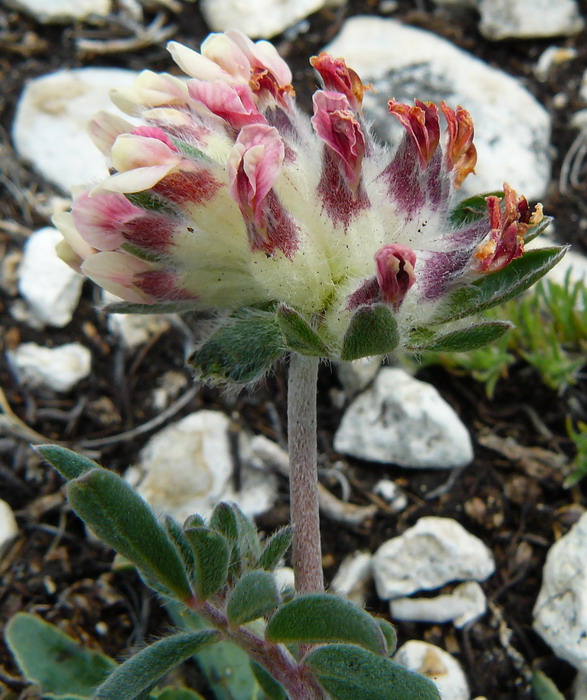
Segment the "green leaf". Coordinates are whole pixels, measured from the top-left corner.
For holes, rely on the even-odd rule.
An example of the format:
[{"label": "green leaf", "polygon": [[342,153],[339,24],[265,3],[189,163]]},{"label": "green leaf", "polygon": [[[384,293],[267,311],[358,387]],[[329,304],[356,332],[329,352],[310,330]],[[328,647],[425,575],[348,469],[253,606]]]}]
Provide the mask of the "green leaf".
[{"label": "green leaf", "polygon": [[449,214],[450,222],[454,225],[460,227],[481,219],[488,218],[488,211],[486,198],[490,196],[496,196],[502,199],[504,195],[503,191],[496,191],[488,193],[473,196],[461,201]]},{"label": "green leaf", "polygon": [[192,354],[188,362],[199,374],[200,379],[204,381],[237,383],[242,384],[259,380],[284,353],[284,348],[280,330],[274,314],[251,309],[245,309],[226,319],[221,327],[213,333],[203,345]]},{"label": "green leaf", "polygon": [[251,660],[251,668],[256,679],[266,696],[270,700],[287,700],[287,697],[282,687],[262,666]]},{"label": "green leaf", "polygon": [[49,444],[37,445],[34,449],[53,467],[67,480],[74,479],[94,469],[103,469],[100,465],[94,461],[69,449],[57,445]]},{"label": "green leaf", "polygon": [[102,469],[95,469],[70,482],[67,488],[68,497],[73,509],[98,537],[133,563],[144,578],[162,585],[183,601],[189,599],[192,594],[184,567],[177,551],[145,501],[121,478],[112,472]]},{"label": "green leaf", "polygon": [[[241,649],[232,643],[224,641],[219,641],[212,646],[203,648],[195,654],[194,658],[212,690],[212,696],[217,700],[262,700],[258,684],[252,672],[249,656]],[[195,630],[209,629],[210,625],[206,620],[192,611],[171,600],[165,600],[164,604],[174,624],[184,629]]]},{"label": "green leaf", "polygon": [[5,635],[6,642],[24,676],[28,682],[37,684],[41,689],[44,697],[53,698],[90,697],[93,691],[116,666],[116,662],[103,654],[85,649],[82,645],[53,625],[32,614],[19,612],[6,624]]},{"label": "green leaf", "polygon": [[474,350],[490,343],[496,340],[509,330],[514,327],[512,323],[505,321],[497,321],[474,324],[469,327],[459,329],[444,335],[436,336],[434,340],[428,344],[416,348],[419,350],[442,352],[460,352]]},{"label": "green leaf", "polygon": [[189,541],[182,528],[171,516],[167,515],[164,520],[164,528],[170,540],[174,544],[188,574],[192,574],[195,567],[195,560],[193,551]]},{"label": "green leaf", "polygon": [[529,287],[552,268],[566,253],[568,247],[553,247],[542,249],[530,250],[521,257],[514,260],[502,270],[482,276],[479,280],[466,287],[458,289],[449,296],[444,313],[434,319],[434,324],[439,324],[447,321],[459,319],[485,310],[511,299]]},{"label": "green leaf", "polygon": [[226,581],[228,573],[229,557],[229,549],[226,539],[219,533],[204,527],[185,529],[185,535],[192,549],[194,561],[194,566],[192,577],[195,593],[200,600],[205,600],[215,593]]},{"label": "green leaf", "polygon": [[237,542],[239,538],[239,530],[237,518],[235,512],[231,504],[224,502],[219,502],[215,507],[209,521],[209,526],[223,535],[229,543]]},{"label": "green leaf", "polygon": [[395,653],[397,645],[397,637],[396,628],[389,622],[383,618],[377,617],[375,619],[380,628],[382,633],[385,638],[387,647],[387,655],[390,656]]},{"label": "green leaf", "polygon": [[189,658],[200,649],[215,642],[219,639],[219,633],[215,631],[207,631],[180,633],[169,636],[145,648],[133,656],[115,670],[97,690],[93,697],[97,700],[137,700],[154,687],[156,683],[170,671]]},{"label": "green leaf", "polygon": [[377,621],[366,612],[340,597],[330,594],[307,594],[298,597],[280,607],[268,623],[265,634],[267,639],[274,642],[299,643],[347,642],[360,645],[378,654],[387,654],[386,640]]},{"label": "green leaf", "polygon": [[291,526],[286,526],[274,532],[264,545],[263,550],[258,562],[259,567],[267,571],[273,571],[279,563],[291,545],[293,531]]},{"label": "green leaf", "polygon": [[191,528],[198,527],[206,527],[206,522],[204,518],[198,514],[192,514],[187,517],[184,522],[182,526],[184,530]]},{"label": "green leaf", "polygon": [[434,683],[425,677],[410,671],[389,659],[379,656],[359,647],[343,644],[336,644],[320,647],[311,651],[303,661],[333,700],[440,700],[440,695]]},{"label": "green leaf", "polygon": [[226,610],[229,621],[234,626],[240,625],[262,617],[276,608],[281,603],[280,596],[273,575],[265,571],[256,570],[245,573],[237,582],[229,597]]},{"label": "green leaf", "polygon": [[277,310],[277,320],[287,346],[291,350],[303,355],[307,355],[321,357],[327,357],[331,354],[329,349],[300,313],[285,304],[280,304]]},{"label": "green leaf", "polygon": [[359,307],[354,313],[344,336],[340,359],[347,361],[355,360],[364,357],[388,354],[395,350],[399,342],[399,334],[394,314],[389,306],[382,304]]},{"label": "green leaf", "polygon": [[564,696],[557,688],[551,679],[542,672],[540,671],[535,671],[532,676],[531,684],[533,699],[536,700],[564,700]]}]

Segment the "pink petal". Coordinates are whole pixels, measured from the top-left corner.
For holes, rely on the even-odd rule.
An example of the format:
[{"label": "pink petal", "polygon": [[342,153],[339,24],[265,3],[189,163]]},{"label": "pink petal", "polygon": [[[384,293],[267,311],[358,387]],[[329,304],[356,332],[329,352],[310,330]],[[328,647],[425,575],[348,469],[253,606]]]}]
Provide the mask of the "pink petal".
[{"label": "pink petal", "polygon": [[388,244],[379,249],[375,255],[377,281],[380,288],[384,301],[397,307],[401,304],[407,293],[416,280],[414,269],[416,261],[416,256],[413,250],[400,244]]},{"label": "pink petal", "polygon": [[219,81],[210,82],[193,80],[189,84],[189,94],[194,100],[203,104],[214,114],[228,122],[233,128],[238,129],[248,124],[259,123],[264,123],[265,119],[259,112],[255,104],[253,94],[247,85],[232,85]]},{"label": "pink petal", "polygon": [[201,45],[201,55],[217,64],[227,73],[239,79],[244,83],[248,82],[250,75],[250,62],[245,54],[234,41],[231,40],[227,34],[218,33],[214,33],[209,35]]},{"label": "pink petal", "polygon": [[432,103],[426,103],[416,100],[414,106],[399,103],[392,99],[388,104],[389,110],[404,127],[414,146],[417,151],[422,169],[425,169],[437,148],[440,136],[440,129],[437,106]]},{"label": "pink petal", "polygon": [[98,112],[89,124],[88,129],[90,136],[95,144],[104,155],[109,156],[112,147],[117,137],[121,134],[131,132],[134,126],[122,118],[106,112]]},{"label": "pink petal", "polygon": [[313,96],[314,114],[311,120],[317,134],[342,160],[349,183],[353,188],[357,185],[360,178],[362,161],[365,149],[365,138],[362,132],[360,125],[351,109],[347,98],[339,93],[328,91],[317,91]]},{"label": "pink petal", "polygon": [[447,106],[445,102],[441,102],[440,107],[446,119],[448,130],[448,141],[445,153],[445,165],[448,171],[454,171],[454,182],[456,187],[460,187],[467,174],[474,173],[477,157],[477,153],[473,142],[474,130],[472,118],[468,111],[459,106],[454,110]]},{"label": "pink petal", "polygon": [[267,70],[274,76],[279,84],[283,86],[291,83],[292,79],[292,74],[290,69],[286,62],[281,58],[273,45],[269,42],[263,40],[253,43],[248,37],[238,30],[228,30],[225,33],[243,53],[247,58],[252,66],[258,69]]},{"label": "pink petal", "polygon": [[117,249],[124,242],[123,227],[129,221],[142,214],[142,210],[132,204],[122,194],[106,193],[99,193],[92,196],[86,193],[76,199],[72,208],[73,220],[77,229],[83,238],[88,244],[101,251],[109,251]]},{"label": "pink petal", "polygon": [[243,127],[240,132],[230,155],[227,165],[231,195],[239,205],[243,214],[247,220],[255,220],[259,225],[262,213],[262,204],[273,185],[281,170],[284,157],[284,146],[276,128],[263,124],[256,124]]},{"label": "pink petal", "polygon": [[140,167],[124,172],[114,174],[101,183],[90,192],[92,196],[97,192],[104,190],[122,193],[133,193],[140,192],[152,188],[175,168],[175,165],[172,163],[167,165],[157,165],[145,167]]},{"label": "pink petal", "polygon": [[103,288],[129,302],[151,304],[157,300],[139,288],[135,282],[135,276],[153,269],[150,264],[131,255],[120,252],[100,252],[86,259],[81,267],[81,272]]}]

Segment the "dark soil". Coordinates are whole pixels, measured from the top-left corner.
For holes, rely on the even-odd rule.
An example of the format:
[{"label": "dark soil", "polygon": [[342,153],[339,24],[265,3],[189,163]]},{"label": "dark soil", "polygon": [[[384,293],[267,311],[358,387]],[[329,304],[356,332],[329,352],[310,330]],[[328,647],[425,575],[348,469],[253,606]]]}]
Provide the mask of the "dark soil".
[{"label": "dark soil", "polygon": [[[474,695],[503,700],[529,698],[528,670],[540,667],[569,697],[575,671],[557,658],[532,630],[532,608],[538,593],[547,549],[581,516],[587,503],[584,485],[565,491],[555,455],[573,456],[565,425],[566,414],[586,421],[585,381],[559,396],[545,387],[534,372],[521,362],[499,383],[494,398],[488,401],[480,384],[430,367],[418,376],[433,383],[460,414],[476,441],[476,459],[442,495],[426,498],[448,479],[447,472],[406,470],[344,459],[354,504],[372,503],[372,486],[383,476],[396,480],[409,495],[409,506],[398,516],[381,504],[374,521],[359,529],[323,520],[324,564],[329,581],[344,556],[358,549],[375,550],[382,542],[409,527],[423,514],[454,517],[489,546],[497,561],[497,573],[483,584],[492,608],[480,621],[458,632],[450,625],[399,624],[399,643],[413,638],[430,641],[452,652],[463,664]],[[111,572],[112,552],[86,537],[82,525],[63,500],[61,481],[28,447],[29,438],[7,432],[0,439],[0,496],[15,509],[21,534],[0,560],[0,603],[4,622],[19,610],[32,611],[53,622],[85,644],[119,658],[134,645],[164,631],[169,623],[158,603],[131,572]],[[94,291],[88,283],[74,322],[62,330],[36,331],[14,320],[7,311],[16,294],[4,291],[0,297],[2,354],[24,340],[52,344],[78,340],[92,349],[95,372],[68,395],[31,392],[18,385],[6,367],[1,367],[1,384],[11,409],[27,425],[50,440],[63,440],[74,446],[84,440],[113,436],[154,417],[149,396],[167,370],[183,370],[185,336],[174,326],[134,353],[125,353],[108,331],[105,316],[94,308]],[[562,161],[576,134],[569,126],[570,116],[582,106],[576,97],[582,73],[587,67],[587,34],[557,40],[488,42],[477,31],[475,13],[459,15],[458,19],[436,12],[430,1],[400,0],[391,16],[439,34],[520,79],[553,116],[553,180],[543,205],[556,219],[557,237],[587,251],[587,187],[561,194],[558,183]],[[45,27],[14,11],[0,11],[0,139],[1,198],[0,255],[20,250],[28,234],[47,223],[42,207],[55,190],[13,155],[8,137],[18,97],[26,80],[65,67],[112,65],[136,69],[169,70],[171,62],[162,46],[106,57],[77,55],[74,39],[91,31],[88,26]],[[175,418],[206,406],[237,415],[242,428],[281,441],[285,432],[285,374],[283,366],[257,391],[230,399],[208,389],[202,390]],[[350,0],[346,9],[326,10],[309,18],[309,29],[295,38],[277,37],[277,46],[293,66],[297,90],[306,101],[316,82],[306,60],[332,38],[349,15],[382,14],[376,1]],[[330,399],[338,379],[324,366],[320,372],[319,421],[320,466],[326,468],[342,457],[333,452],[332,437],[342,413]],[[125,442],[112,442],[96,451],[96,457],[112,468],[122,472],[150,436],[146,434]],[[196,4],[189,4],[173,20],[178,26],[176,39],[197,47],[208,32]],[[551,45],[575,47],[578,57],[552,69],[545,83],[537,80],[532,70],[542,51]],[[32,697],[9,653],[0,645],[0,689],[11,690],[19,697]],[[516,461],[480,445],[479,437],[487,435],[513,438],[523,449]],[[287,485],[282,483],[279,504],[258,522],[267,531],[287,521]],[[385,615],[388,609],[372,592],[367,602],[370,609]],[[324,479],[324,484],[340,496],[337,483]],[[119,31],[113,22],[105,27],[105,36]],[[186,667],[187,678],[198,678],[194,670]]]}]

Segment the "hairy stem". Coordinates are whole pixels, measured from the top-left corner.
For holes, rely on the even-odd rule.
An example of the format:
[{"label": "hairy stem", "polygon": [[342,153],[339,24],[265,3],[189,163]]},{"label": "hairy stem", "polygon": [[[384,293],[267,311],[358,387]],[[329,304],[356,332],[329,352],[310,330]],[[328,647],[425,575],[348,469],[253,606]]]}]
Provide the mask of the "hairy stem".
[{"label": "hairy stem", "polygon": [[234,643],[245,651],[253,659],[261,665],[281,684],[290,700],[322,700],[325,696],[308,669],[298,663],[285,646],[267,641],[259,637],[244,626],[231,627],[225,614],[209,602],[201,601],[194,598],[186,602],[189,608],[203,617],[214,627],[220,631],[224,638]]},{"label": "hairy stem", "polygon": [[290,360],[288,386],[288,436],[290,467],[290,499],[291,521],[294,527],[293,532],[292,555],[296,589],[299,594],[324,591],[319,520],[319,509],[317,483],[316,390],[318,365],[319,359],[293,353]]}]

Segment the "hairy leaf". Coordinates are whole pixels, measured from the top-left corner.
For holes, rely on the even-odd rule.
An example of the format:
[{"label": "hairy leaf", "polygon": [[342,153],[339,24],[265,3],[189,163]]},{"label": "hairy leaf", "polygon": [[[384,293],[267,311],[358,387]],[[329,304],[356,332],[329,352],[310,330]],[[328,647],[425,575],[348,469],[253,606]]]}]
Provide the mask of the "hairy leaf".
[{"label": "hairy leaf", "polygon": [[185,535],[192,549],[194,561],[192,577],[195,593],[200,600],[204,600],[214,594],[225,583],[228,574],[229,556],[229,549],[225,538],[219,533],[204,527],[190,528],[185,531]]},{"label": "hairy leaf", "polygon": [[467,328],[462,328],[446,334],[437,336],[430,343],[418,347],[419,350],[442,352],[460,352],[474,350],[490,343],[496,340],[509,330],[513,328],[513,324],[506,321],[496,321],[475,324]]},{"label": "hairy leaf", "polygon": [[214,382],[229,382],[242,384],[259,380],[284,353],[284,348],[280,329],[274,314],[246,308],[226,319],[221,327],[212,334],[189,358],[188,363],[197,370],[202,380]]},{"label": "hairy leaf", "polygon": [[35,446],[37,447],[33,448],[62,475],[65,479],[69,480],[74,479],[94,469],[98,469],[102,468],[99,464],[92,460],[71,450],[57,445],[49,444]]},{"label": "hairy leaf", "polygon": [[410,671],[393,661],[356,646],[344,644],[334,644],[320,647],[312,651],[305,657],[304,662],[333,700],[440,700],[440,695],[434,683],[423,676]]},{"label": "hairy leaf", "polygon": [[371,306],[363,306],[358,308],[353,315],[344,336],[341,352],[341,359],[347,361],[355,360],[364,357],[388,354],[395,350],[399,342],[399,333],[393,311],[387,305],[381,304]]},{"label": "hairy leaf", "polygon": [[219,632],[207,631],[180,633],[166,637],[143,649],[117,668],[96,691],[93,697],[97,700],[136,700],[142,697],[145,692],[151,690],[162,677],[204,647],[219,640]]},{"label": "hairy leaf", "polygon": [[273,575],[268,572],[258,570],[245,573],[237,582],[229,597],[226,610],[228,619],[232,625],[241,625],[264,616],[275,609],[281,601]]},{"label": "hairy leaf", "polygon": [[265,543],[260,557],[258,562],[258,566],[263,569],[269,571],[273,571],[287,551],[291,544],[293,533],[291,526],[286,526],[275,532]]},{"label": "hairy leaf", "polygon": [[150,508],[140,496],[121,478],[112,472],[102,469],[95,469],[70,482],[67,489],[68,497],[73,509],[97,536],[133,563],[146,580],[161,585],[182,600],[190,599],[191,592],[186,572],[176,548],[169,539]]},{"label": "hairy leaf", "polygon": [[35,615],[20,612],[10,619],[5,630],[6,642],[26,680],[40,686],[44,698],[89,697],[94,690],[117,665],[115,661],[100,653],[88,650],[54,625],[48,623]]},{"label": "hairy leaf", "polygon": [[298,643],[347,642],[360,645],[378,654],[387,654],[386,640],[376,620],[367,613],[341,597],[329,594],[307,594],[295,598],[278,609],[269,622],[266,629],[266,638],[272,642]]},{"label": "hairy leaf", "polygon": [[281,304],[277,310],[277,320],[287,347],[291,350],[303,355],[307,355],[321,357],[328,357],[330,353],[329,349],[314,330],[310,326],[300,313],[285,304]]}]

